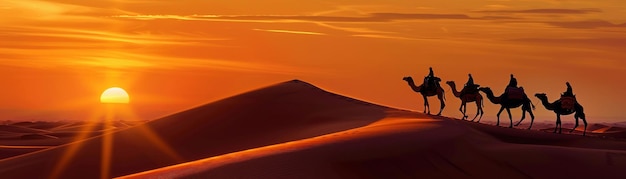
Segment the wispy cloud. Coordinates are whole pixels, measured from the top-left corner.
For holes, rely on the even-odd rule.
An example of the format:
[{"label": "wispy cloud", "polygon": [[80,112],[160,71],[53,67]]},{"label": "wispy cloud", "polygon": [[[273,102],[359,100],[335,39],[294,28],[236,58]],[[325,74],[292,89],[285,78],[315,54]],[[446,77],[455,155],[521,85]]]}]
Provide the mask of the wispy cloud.
[{"label": "wispy cloud", "polygon": [[52,68],[61,69],[65,68],[78,70],[95,69],[131,70],[133,71],[156,70],[177,70],[194,69],[217,70],[280,74],[313,73],[313,71],[309,71],[289,66],[278,65],[269,63],[257,63],[223,59],[197,59],[191,58],[169,57],[160,55],[146,54],[140,54],[128,52],[100,50],[92,50],[85,52],[77,52],[74,50],[38,50],[38,54],[32,54],[30,50],[8,50],[0,48],[0,63],[4,66],[16,66],[30,68],[38,68],[47,69]]},{"label": "wispy cloud", "polygon": [[538,44],[557,44],[561,46],[564,45],[571,45],[588,47],[591,46],[599,46],[603,48],[610,47],[610,49],[622,48],[623,44],[626,44],[626,38],[620,37],[622,38],[609,38],[606,37],[602,38],[526,38],[512,39],[508,41],[521,42],[531,43]]},{"label": "wispy cloud", "polygon": [[293,34],[310,35],[325,35],[327,34],[317,32],[299,31],[289,30],[271,29],[254,29],[252,30],[268,32],[283,33]]},{"label": "wispy cloud", "polygon": [[431,39],[421,39],[405,37],[397,36],[386,35],[378,34],[357,34],[351,36],[358,37],[374,38],[385,39],[403,40],[433,40]]},{"label": "wispy cloud", "polygon": [[124,15],[112,16],[116,18],[126,18],[142,20],[170,19],[185,20],[195,20],[218,21],[228,21],[259,22],[385,22],[403,20],[415,20],[426,19],[430,20],[437,19],[473,19],[465,14],[431,14],[409,13],[372,13],[365,16],[359,17],[337,16],[327,16],[305,15],[191,15],[187,16],[173,15]]},{"label": "wispy cloud", "polygon": [[313,23],[315,24],[324,27],[336,30],[344,31],[348,32],[359,33],[374,33],[378,34],[383,33],[391,33],[391,32],[376,30],[370,28],[354,27],[346,27],[335,25],[331,25],[330,23],[314,22]]},{"label": "wispy cloud", "polygon": [[564,28],[585,29],[589,29],[606,27],[621,28],[626,28],[626,23],[616,24],[607,21],[601,20],[588,20],[584,21],[572,21],[552,22],[543,22],[550,25]]},{"label": "wispy cloud", "polygon": [[603,12],[599,9],[589,8],[585,9],[533,9],[513,10],[487,10],[475,11],[473,12],[488,13],[513,13],[534,14],[583,14],[594,13]]}]

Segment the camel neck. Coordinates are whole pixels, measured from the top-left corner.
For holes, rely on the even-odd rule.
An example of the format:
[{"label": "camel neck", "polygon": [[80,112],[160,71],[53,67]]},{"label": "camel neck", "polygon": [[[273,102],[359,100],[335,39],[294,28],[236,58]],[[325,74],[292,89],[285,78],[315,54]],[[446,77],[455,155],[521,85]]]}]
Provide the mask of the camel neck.
[{"label": "camel neck", "polygon": [[545,108],[549,110],[554,110],[554,109],[553,105],[549,102],[547,97],[543,98],[540,98],[541,101]]}]

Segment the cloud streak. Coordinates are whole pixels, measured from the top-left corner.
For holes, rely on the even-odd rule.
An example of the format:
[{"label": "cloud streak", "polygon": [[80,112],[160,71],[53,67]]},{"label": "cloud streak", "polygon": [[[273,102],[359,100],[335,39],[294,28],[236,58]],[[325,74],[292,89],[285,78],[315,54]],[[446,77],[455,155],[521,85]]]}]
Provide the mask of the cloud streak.
[{"label": "cloud streak", "polygon": [[530,14],[585,14],[602,12],[600,9],[588,8],[584,9],[534,9],[514,10],[490,10],[474,11],[472,12],[487,13],[509,13]]},{"label": "cloud streak", "polygon": [[409,13],[371,13],[366,16],[358,17],[330,16],[298,15],[191,15],[187,16],[173,15],[124,15],[112,16],[115,18],[122,18],[142,20],[174,19],[179,20],[195,20],[218,21],[250,22],[386,22],[404,20],[422,20],[451,19],[476,19],[464,14],[431,14]]},{"label": "cloud streak", "polygon": [[564,28],[583,29],[604,28],[626,28],[626,23],[616,24],[607,21],[599,20],[589,20],[585,21],[573,21],[553,22],[543,22],[550,25]]},{"label": "cloud streak", "polygon": [[325,35],[327,34],[317,32],[299,31],[288,30],[272,29],[254,29],[252,30],[259,31],[269,32],[280,33],[296,34],[307,35]]}]

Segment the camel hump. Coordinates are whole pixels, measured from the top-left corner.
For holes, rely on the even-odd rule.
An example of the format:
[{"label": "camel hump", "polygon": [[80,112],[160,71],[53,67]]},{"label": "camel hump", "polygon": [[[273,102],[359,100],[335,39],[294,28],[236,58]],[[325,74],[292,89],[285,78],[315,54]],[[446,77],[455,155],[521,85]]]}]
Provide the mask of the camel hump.
[{"label": "camel hump", "polygon": [[576,101],[575,97],[569,96],[563,96],[560,98],[561,108],[569,110],[573,110],[575,106]]},{"label": "camel hump", "polygon": [[442,81],[441,78],[433,76],[431,77],[426,77],[428,81],[429,80],[433,82],[437,82],[437,83],[441,81]]},{"label": "camel hump", "polygon": [[523,88],[513,87],[507,87],[506,91],[508,95],[508,99],[523,99],[524,97],[524,90]]}]

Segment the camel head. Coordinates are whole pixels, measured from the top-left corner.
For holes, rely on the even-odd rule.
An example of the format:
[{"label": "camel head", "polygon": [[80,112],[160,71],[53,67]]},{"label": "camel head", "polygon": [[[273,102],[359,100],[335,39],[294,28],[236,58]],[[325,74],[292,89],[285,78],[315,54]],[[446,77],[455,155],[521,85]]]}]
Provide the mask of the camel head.
[{"label": "camel head", "polygon": [[403,80],[409,82],[413,81],[412,77],[408,76],[406,77],[404,77]]},{"label": "camel head", "polygon": [[448,81],[445,83],[451,86],[456,84],[455,83],[454,81],[453,81]]},{"label": "camel head", "polygon": [[543,100],[547,100],[547,95],[544,93],[536,93],[535,96],[540,99]]}]

